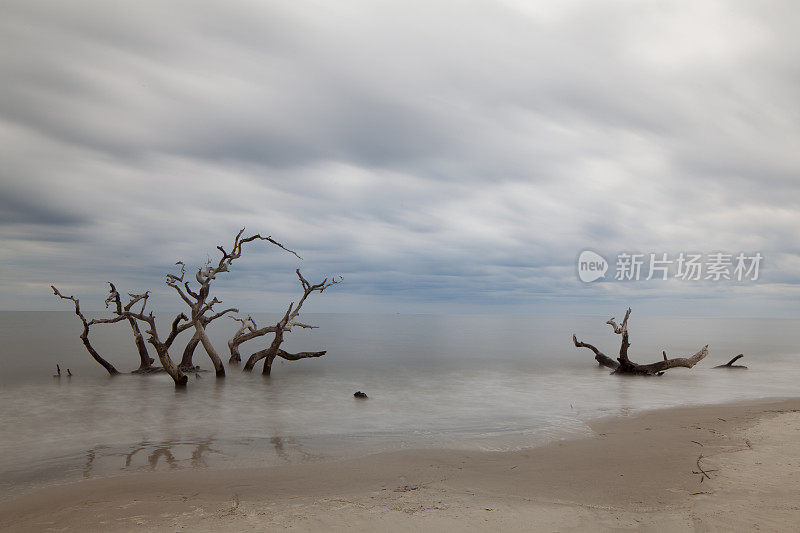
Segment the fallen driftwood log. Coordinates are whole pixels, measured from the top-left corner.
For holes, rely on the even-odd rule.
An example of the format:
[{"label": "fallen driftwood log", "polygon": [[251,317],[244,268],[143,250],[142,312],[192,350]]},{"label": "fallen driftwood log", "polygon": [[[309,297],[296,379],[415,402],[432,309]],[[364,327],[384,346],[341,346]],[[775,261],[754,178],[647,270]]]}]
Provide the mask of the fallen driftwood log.
[{"label": "fallen driftwood log", "polygon": [[661,375],[665,371],[671,368],[681,367],[690,368],[706,357],[708,350],[708,345],[690,357],[668,359],[666,352],[662,351],[663,361],[643,365],[632,362],[629,358],[627,352],[630,345],[628,329],[628,320],[632,310],[628,308],[622,323],[618,326],[613,317],[605,323],[610,324],[614,333],[622,336],[619,357],[615,360],[599,351],[595,346],[580,341],[573,335],[574,346],[589,348],[595,355],[595,360],[602,366],[613,369],[615,374]]},{"label": "fallen driftwood log", "polygon": [[734,365],[733,363],[739,359],[743,357],[743,354],[739,354],[731,359],[728,363],[721,365],[716,366],[712,368],[719,369],[746,369],[749,367],[742,365]]}]

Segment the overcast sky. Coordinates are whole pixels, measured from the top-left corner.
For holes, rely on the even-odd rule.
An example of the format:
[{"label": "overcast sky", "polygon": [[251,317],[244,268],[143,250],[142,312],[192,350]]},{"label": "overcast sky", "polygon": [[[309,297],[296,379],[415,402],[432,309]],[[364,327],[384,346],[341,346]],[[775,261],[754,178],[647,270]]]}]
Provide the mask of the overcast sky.
[{"label": "overcast sky", "polygon": [[[65,309],[49,292],[50,282],[81,297],[86,308],[101,309],[107,279],[127,290],[154,289],[158,309],[179,309],[179,302],[163,287],[163,276],[179,258],[198,265],[243,227],[275,237],[304,257],[302,262],[266,244],[253,244],[218,285],[223,300],[246,311],[275,311],[286,306],[298,265],[312,278],[341,273],[346,281],[313,301],[308,311],[621,314],[627,304],[648,314],[800,316],[800,6],[794,2],[600,2],[526,3],[513,0],[464,2],[365,1],[81,2],[4,1],[0,9],[0,169],[1,309]],[[576,257],[588,248],[612,260],[619,251],[761,253],[764,257],[758,282],[606,281],[584,284],[576,276]]]}]

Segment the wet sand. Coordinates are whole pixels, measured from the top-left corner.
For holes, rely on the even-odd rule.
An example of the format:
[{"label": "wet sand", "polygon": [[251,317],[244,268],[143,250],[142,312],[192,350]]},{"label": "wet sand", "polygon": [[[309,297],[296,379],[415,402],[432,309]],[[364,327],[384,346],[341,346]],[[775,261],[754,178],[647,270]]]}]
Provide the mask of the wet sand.
[{"label": "wet sand", "polygon": [[47,488],[0,504],[0,529],[13,531],[86,530],[240,531],[288,528],[299,531],[435,530],[439,531],[518,530],[554,531],[635,529],[661,531],[796,530],[800,515],[800,398],[653,411],[634,416],[609,418],[590,423],[594,437],[552,443],[547,446],[512,452],[470,452],[446,450],[425,450],[384,453],[353,460],[234,470],[187,470],[121,476]]}]

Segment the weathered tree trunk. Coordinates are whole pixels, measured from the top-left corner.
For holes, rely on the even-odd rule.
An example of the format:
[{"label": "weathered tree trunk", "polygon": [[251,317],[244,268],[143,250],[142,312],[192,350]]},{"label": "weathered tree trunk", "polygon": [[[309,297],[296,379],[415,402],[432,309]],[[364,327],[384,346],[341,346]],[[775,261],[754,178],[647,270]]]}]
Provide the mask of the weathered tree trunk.
[{"label": "weathered tree trunk", "polygon": [[206,352],[211,360],[215,370],[217,377],[225,377],[225,369],[223,364],[208,336],[203,325],[199,321],[195,321],[194,326],[197,334]]},{"label": "weathered tree trunk", "polygon": [[271,376],[271,370],[272,364],[275,358],[276,354],[272,354],[265,357],[264,361],[264,365],[262,371],[262,375],[267,376]]},{"label": "weathered tree trunk", "polygon": [[[155,348],[163,369],[174,381],[176,388],[181,388],[187,385],[188,378],[171,359],[168,352],[177,336],[183,331],[191,327],[191,322],[181,325],[181,321],[186,321],[187,317],[182,313],[175,317],[172,322],[170,332],[166,340],[162,342],[159,338],[155,316],[152,312],[144,314],[148,293],[138,295],[130,295],[132,299],[118,319],[131,318],[147,323],[149,327],[145,332],[149,335],[148,342]],[[144,301],[141,311],[137,313],[130,311],[132,304],[140,300]]]},{"label": "weathered tree trunk", "polygon": [[283,341],[283,328],[279,326],[276,330],[275,335],[271,344],[267,349],[264,355],[265,359],[262,374],[269,376],[271,373],[271,367],[274,360]]},{"label": "weathered tree trunk", "polygon": [[193,355],[195,351],[197,346],[200,342],[200,337],[196,331],[188,342],[184,350],[182,357],[181,362],[179,366],[182,370],[187,371],[193,370],[195,367],[193,361]]},{"label": "weathered tree trunk", "polygon": [[229,351],[231,355],[229,359],[229,364],[236,364],[238,365],[241,361],[241,355],[239,349],[239,345],[242,343],[236,343],[234,338],[228,341]]},{"label": "weathered tree trunk", "polygon": [[143,320],[149,324],[150,328],[147,332],[150,336],[148,341],[155,347],[163,369],[173,378],[176,388],[181,388],[187,386],[188,378],[172,360],[169,355],[168,351],[178,334],[188,328],[191,324],[180,325],[181,321],[187,320],[187,317],[182,313],[175,317],[172,323],[170,333],[163,343],[159,338],[155,318],[152,312],[146,316],[142,313],[137,314],[129,313],[128,316],[132,316],[139,320]]},{"label": "weathered tree trunk", "polygon": [[293,304],[291,304],[283,317],[274,327],[274,337],[269,347],[263,350],[256,352],[249,357],[242,371],[251,371],[257,362],[263,358],[267,358],[262,374],[270,375],[272,362],[283,340],[284,330],[291,314]]},{"label": "weathered tree trunk", "polygon": [[135,319],[129,316],[128,321],[132,329],[135,343],[140,359],[139,371],[146,371],[150,370],[153,363],[154,363],[154,359],[150,357],[143,336]]},{"label": "weathered tree trunk", "polygon": [[247,372],[252,371],[256,363],[265,358],[269,351],[272,345],[265,349],[256,352],[251,355],[246,362],[242,370]]},{"label": "weathered tree trunk", "polygon": [[185,387],[188,381],[188,377],[184,374],[178,366],[174,364],[168,353],[168,349],[163,345],[157,345],[154,343],[160,362],[165,371],[173,378],[176,387],[180,388]]},{"label": "weathered tree trunk", "polygon": [[80,337],[87,350],[97,363],[103,366],[110,375],[118,375],[119,371],[109,362],[102,357],[94,348],[91,344],[88,337],[89,329],[87,325],[84,325],[84,329]]},{"label": "weathered tree trunk", "polygon": [[252,354],[248,359],[245,364],[242,370],[245,371],[252,371],[255,365],[264,355],[259,355],[265,353],[266,350],[262,350]]},{"label": "weathered tree trunk", "polygon": [[662,352],[663,361],[642,365],[633,362],[629,359],[627,351],[630,346],[628,328],[628,321],[631,311],[629,307],[621,324],[617,326],[614,317],[607,321],[615,333],[622,336],[620,346],[619,357],[615,361],[601,352],[593,345],[579,341],[573,334],[573,341],[575,346],[588,348],[595,354],[595,358],[601,366],[605,366],[613,369],[615,374],[660,375],[667,369],[679,367],[691,368],[705,357],[708,352],[708,345],[690,357],[668,359],[666,352]]}]

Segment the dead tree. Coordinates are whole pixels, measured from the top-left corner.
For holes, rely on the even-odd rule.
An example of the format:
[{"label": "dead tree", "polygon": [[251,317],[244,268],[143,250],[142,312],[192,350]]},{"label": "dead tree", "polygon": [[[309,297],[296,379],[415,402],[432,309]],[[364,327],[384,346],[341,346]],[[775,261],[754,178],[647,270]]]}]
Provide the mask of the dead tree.
[{"label": "dead tree", "polygon": [[170,332],[163,342],[159,336],[154,315],[151,311],[146,316],[143,311],[139,313],[135,313],[128,311],[125,316],[131,316],[138,320],[145,322],[149,328],[145,331],[149,336],[148,340],[154,347],[161,363],[162,367],[170,376],[174,380],[176,387],[182,387],[186,385],[188,381],[188,377],[184,374],[172,360],[169,354],[169,349],[172,344],[179,333],[192,326],[189,324],[182,324],[180,323],[189,319],[182,313],[176,316],[172,322]]},{"label": "dead tree", "polygon": [[[238,347],[242,342],[270,333],[275,333],[272,341],[268,347],[254,353],[250,356],[243,369],[245,371],[251,371],[257,362],[264,358],[263,375],[270,375],[273,361],[277,357],[292,361],[308,358],[323,356],[327,351],[289,353],[279,348],[283,341],[285,332],[290,332],[292,327],[315,328],[298,320],[301,309],[308,297],[314,292],[322,293],[326,289],[341,282],[342,278],[329,280],[325,278],[322,282],[312,285],[303,276],[298,268],[296,274],[303,288],[303,294],[296,306],[292,302],[285,314],[274,326],[258,329],[254,327],[251,331],[235,337],[229,342],[229,347],[234,346],[238,355]],[[232,359],[234,356],[234,348],[231,349]]]},{"label": "dead tree", "polygon": [[[139,339],[143,340],[138,326],[135,322],[140,321],[145,323],[148,327],[145,333],[149,335],[148,342],[155,348],[163,369],[172,377],[178,387],[186,384],[188,379],[172,361],[169,355],[168,351],[178,334],[193,326],[190,322],[181,324],[189,319],[182,313],[174,318],[169,336],[163,342],[159,337],[153,312],[145,314],[145,309],[149,296],[149,292],[138,294],[129,294],[129,301],[123,306],[118,292],[114,284],[109,281],[109,295],[106,300],[106,304],[114,304],[113,316],[105,318],[96,318],[88,321],[80,310],[79,300],[72,296],[63,296],[55,286],[51,286],[55,295],[63,299],[73,301],[76,315],[80,318],[83,325],[83,331],[80,337],[85,347],[92,357],[112,375],[116,375],[120,372],[110,363],[102,357],[92,345],[89,339],[89,329],[92,325],[101,324],[113,324],[124,321],[133,321],[132,330],[139,333],[139,337],[134,336],[139,349]],[[140,369],[136,372],[145,373],[142,369],[142,353],[147,354],[146,346],[143,351],[139,350],[140,360]],[[147,371],[152,370],[151,366],[154,361],[148,356]],[[141,301],[141,308],[137,313],[131,309]]]},{"label": "dead tree", "polygon": [[[131,316],[127,316],[127,320],[132,330],[134,340],[140,360],[140,365],[136,372],[141,373],[145,373],[152,370],[152,365],[155,361],[149,354],[142,334],[139,328],[137,320]],[[108,282],[110,287],[109,294],[105,302],[106,308],[108,308],[110,303],[115,305],[115,314],[121,315],[123,311],[120,296],[112,282]],[[124,311],[128,312],[136,301],[131,299],[128,304],[124,307]],[[146,297],[140,301],[146,302]]]},{"label": "dead tree", "polygon": [[733,358],[726,364],[719,365],[712,368],[719,369],[746,369],[749,367],[742,365],[733,365],[737,360],[743,357],[743,354],[739,354]]},{"label": "dead tree", "polygon": [[63,296],[55,286],[51,285],[54,295],[66,300],[71,300],[74,304],[75,313],[79,318],[83,325],[83,329],[80,338],[85,347],[92,357],[102,366],[103,366],[110,375],[118,375],[119,371],[109,362],[102,357],[95,349],[92,345],[89,339],[89,330],[90,326],[97,322],[93,320],[88,322],[80,309],[79,299],[72,296]]},{"label": "dead tree", "polygon": [[[211,360],[217,376],[222,378],[225,374],[225,368],[205,329],[208,323],[205,317],[215,304],[220,302],[216,297],[209,300],[211,285],[218,274],[229,271],[229,267],[234,260],[241,257],[243,244],[257,240],[266,241],[300,258],[298,254],[274,240],[270,236],[264,237],[258,234],[243,238],[244,228],[237,233],[230,254],[221,245],[216,248],[223,254],[215,266],[210,259],[203,268],[199,268],[195,275],[195,279],[199,286],[197,291],[192,290],[189,280],[185,280],[185,264],[180,261],[175,263],[181,267],[180,275],[167,274],[166,283],[176,291],[180,297],[190,308],[190,321],[195,330],[196,336]],[[189,355],[189,364],[191,364],[190,357],[193,347]]]},{"label": "dead tree", "polygon": [[[147,326],[145,333],[149,335],[148,341],[155,349],[163,369],[175,382],[176,387],[184,387],[189,379],[174,363],[169,355],[169,349],[178,335],[191,327],[191,323],[183,323],[189,319],[182,312],[172,320],[170,332],[163,342],[159,336],[155,317],[153,312],[145,313],[149,292],[139,294],[129,294],[130,301],[119,311],[120,307],[115,308],[113,318],[103,319],[97,319],[96,322],[111,323],[132,319],[144,322]],[[120,297],[111,283],[109,299],[113,301]],[[131,310],[139,301],[143,303],[139,312],[135,312]]]},{"label": "dead tree", "polygon": [[[55,286],[51,286],[55,295],[62,299],[72,301],[83,328],[80,338],[90,355],[112,375],[119,374],[118,370],[98,353],[89,339],[90,326],[97,324],[111,324],[127,321],[132,331],[140,362],[138,374],[162,369],[171,376],[177,386],[185,386],[188,380],[182,369],[193,370],[192,355],[197,345],[202,344],[212,361],[218,376],[225,376],[224,366],[205,332],[209,323],[229,313],[239,312],[233,307],[214,313],[214,306],[220,302],[216,297],[210,298],[211,285],[217,274],[228,271],[232,262],[241,257],[243,244],[257,240],[267,241],[296,256],[301,257],[270,237],[263,237],[258,234],[248,237],[242,237],[244,228],[236,236],[230,253],[218,245],[222,256],[215,265],[210,261],[194,275],[199,286],[195,292],[189,281],[185,279],[185,265],[180,261],[180,275],[167,274],[166,284],[176,291],[191,310],[191,316],[181,313],[173,319],[169,333],[163,341],[159,334],[154,313],[145,311],[150,293],[128,294],[129,300],[124,305],[115,285],[109,281],[109,294],[105,301],[107,309],[111,308],[112,316],[88,320],[81,311],[78,299],[73,296],[63,296]],[[241,320],[242,326],[229,344],[229,349],[238,356],[238,347],[242,342],[274,332],[275,336],[269,348],[251,356],[249,371],[258,360],[265,358],[265,371],[267,375],[275,357],[293,360],[324,355],[325,352],[303,352],[292,354],[280,349],[284,333],[294,326],[309,328],[315,327],[297,321],[300,309],[311,292],[322,292],[333,284],[339,283],[341,279],[328,282],[327,278],[317,285],[311,285],[303,278],[298,268],[296,272],[304,288],[304,294],[296,308],[292,305],[278,324],[265,328],[258,328],[252,319]],[[195,331],[184,352],[180,365],[176,365],[169,355],[169,351],[178,335],[190,329]],[[162,368],[154,368],[143,336],[148,335],[146,342],[154,346]]]},{"label": "dead tree", "polygon": [[[179,314],[172,320],[170,331],[166,339],[162,341],[158,333],[156,319],[153,312],[145,313],[145,307],[150,293],[146,292],[142,294],[129,294],[130,301],[114,319],[108,319],[109,322],[131,318],[145,323],[148,327],[145,331],[149,336],[148,341],[155,349],[164,370],[174,380],[176,387],[182,387],[187,384],[188,378],[172,360],[168,351],[179,334],[194,326],[183,312]],[[140,312],[134,312],[130,310],[138,301],[143,301]],[[217,314],[220,316],[232,310],[227,310]]]},{"label": "dead tree", "polygon": [[[145,315],[145,308],[149,293],[139,294],[129,294],[131,300],[115,318],[104,320],[109,323],[125,319],[133,318],[136,320],[144,322],[148,327],[145,332],[149,335],[148,342],[155,348],[163,369],[172,377],[178,387],[186,385],[188,379],[179,366],[174,363],[169,354],[169,350],[179,334],[191,328],[195,328],[195,324],[183,313],[178,314],[172,321],[170,332],[164,341],[159,338],[156,321],[153,311]],[[233,308],[229,308],[211,315],[203,315],[205,325],[230,312],[238,312]],[[218,300],[214,299],[205,305],[203,313],[211,311]],[[143,300],[142,308],[138,313],[130,310],[139,300]]]},{"label": "dead tree", "polygon": [[628,308],[622,323],[617,325],[614,318],[609,319],[606,323],[610,325],[615,333],[621,335],[621,343],[618,357],[616,361],[604,354],[591,344],[578,341],[577,336],[573,335],[574,346],[589,348],[595,355],[595,360],[602,366],[613,369],[615,374],[660,375],[668,369],[679,367],[691,368],[705,357],[708,352],[708,345],[704,346],[700,351],[688,358],[677,358],[669,359],[665,351],[662,352],[663,361],[642,365],[632,362],[628,356],[628,350],[630,346],[628,328],[628,320],[632,310]]}]

